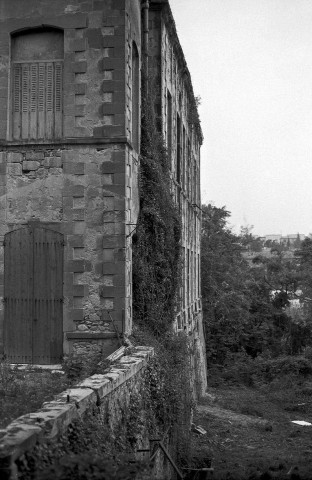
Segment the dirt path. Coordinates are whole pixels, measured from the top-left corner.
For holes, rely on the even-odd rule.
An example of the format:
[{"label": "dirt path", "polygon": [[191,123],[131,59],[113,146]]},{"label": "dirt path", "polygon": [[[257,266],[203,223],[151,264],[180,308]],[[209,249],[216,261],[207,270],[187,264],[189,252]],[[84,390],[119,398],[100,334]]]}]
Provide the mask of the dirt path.
[{"label": "dirt path", "polygon": [[[199,461],[210,459],[214,472],[213,478],[230,480],[259,479],[268,480],[272,478],[299,480],[299,479],[312,480],[312,427],[304,427],[293,424],[290,420],[312,420],[312,406],[307,410],[300,412],[300,402],[295,411],[287,411],[256,390],[236,387],[230,389],[214,390],[215,400],[207,396],[198,406],[194,421],[195,425],[200,425],[207,431],[207,435],[192,434],[193,440],[194,461]],[[233,409],[228,408],[232,403]]]}]

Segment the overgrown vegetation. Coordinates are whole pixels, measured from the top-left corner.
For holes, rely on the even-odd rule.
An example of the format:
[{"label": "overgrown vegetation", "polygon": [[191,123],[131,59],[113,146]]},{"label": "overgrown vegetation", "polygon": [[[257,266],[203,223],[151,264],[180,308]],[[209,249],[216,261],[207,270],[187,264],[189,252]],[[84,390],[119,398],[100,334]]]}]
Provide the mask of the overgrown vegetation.
[{"label": "overgrown vegetation", "polygon": [[170,174],[170,163],[158,125],[160,121],[156,115],[156,99],[153,81],[149,79],[149,95],[143,94],[142,136],[139,179],[140,193],[140,211],[136,236],[133,243],[133,283],[134,341],[142,344],[154,346],[156,354],[146,371],[147,399],[152,408],[159,434],[171,427],[170,438],[173,453],[180,465],[187,462],[189,451],[189,436],[193,399],[191,389],[190,352],[190,344],[186,335],[178,336],[173,334],[172,328],[177,308],[178,293],[181,283],[181,223],[179,213],[172,197]]},{"label": "overgrown vegetation", "polygon": [[203,205],[202,245],[202,288],[204,315],[204,324],[206,328],[208,367],[214,364],[224,365],[231,364],[245,355],[249,358],[255,358],[260,355],[269,358],[274,358],[281,355],[298,355],[307,347],[312,345],[311,297],[312,289],[311,258],[312,242],[308,239],[303,242],[300,250],[292,257],[286,256],[281,252],[276,251],[273,256],[267,257],[258,253],[251,262],[247,262],[242,255],[244,244],[251,241],[249,231],[243,231],[241,235],[235,235],[227,225],[230,214],[224,208],[218,208],[211,205]]},{"label": "overgrown vegetation", "polygon": [[52,399],[54,395],[61,392],[70,386],[71,382],[66,376],[59,373],[54,373],[47,371],[38,370],[34,371],[30,369],[22,370],[15,368],[11,368],[9,362],[3,361],[0,364],[0,428],[4,428],[14,419],[22,415],[36,410],[41,407],[42,403]]},{"label": "overgrown vegetation", "polygon": [[155,356],[149,363],[145,372],[144,403],[152,416],[146,419],[149,426],[150,435],[154,436],[156,431],[161,437],[165,431],[169,432],[170,445],[172,454],[179,465],[186,465],[190,458],[190,445],[189,440],[192,411],[195,405],[192,387],[192,375],[190,359],[191,347],[188,337],[184,334],[178,336],[171,334],[164,335],[162,339],[156,339],[147,331],[135,329],[133,339],[135,343],[152,345],[155,350]]},{"label": "overgrown vegetation", "polygon": [[[151,478],[151,466],[148,460],[144,462],[138,462],[135,455],[138,448],[145,448],[149,446],[148,438],[162,438],[181,465],[188,461],[190,418],[193,401],[190,386],[189,344],[186,336],[176,337],[166,335],[161,342],[155,340],[156,355],[148,365],[125,391],[119,391],[119,401],[109,404],[110,398],[105,399],[101,404],[89,408],[82,418],[73,422],[58,441],[48,445],[39,444],[17,462],[20,476],[25,480],[73,480],[95,480],[101,478],[124,480],[129,479],[143,480]],[[139,343],[150,343],[154,340],[149,334],[140,332],[132,339]],[[67,368],[73,374],[80,370],[79,358],[73,357],[67,364]],[[77,368],[74,366],[77,359]]]},{"label": "overgrown vegetation", "polygon": [[[112,432],[108,427],[106,420],[99,407],[94,407],[93,409],[89,409],[82,419],[75,420],[57,442],[46,445],[39,444],[21,460],[17,463],[22,480],[97,480],[101,479],[112,480],[128,480],[132,479],[143,480],[150,478],[150,467],[148,462],[134,462],[134,457],[128,442],[123,443],[123,436],[117,437],[112,436]],[[127,420],[123,426],[127,430]]]},{"label": "overgrown vegetation", "polygon": [[163,336],[167,332],[171,330],[175,313],[177,294],[180,283],[181,270],[180,266],[181,226],[179,215],[173,200],[170,188],[170,164],[167,152],[164,146],[162,135],[157,126],[158,121],[155,112],[155,94],[153,88],[153,82],[149,79],[149,96],[143,95],[141,148],[139,178],[140,198],[140,211],[136,233],[133,243],[133,305],[135,324],[147,328],[157,337]]},{"label": "overgrown vegetation", "polygon": [[54,396],[70,387],[84,378],[96,373],[104,373],[111,363],[107,360],[103,360],[100,353],[85,355],[71,354],[65,357],[62,366],[62,371],[51,371],[29,366],[24,369],[20,369],[16,366],[12,368],[8,362],[3,359],[0,363],[0,428],[5,428],[11,421],[20,416],[38,409],[42,406],[42,403],[53,399]]},{"label": "overgrown vegetation", "polygon": [[267,244],[265,249],[262,241],[251,234],[250,227],[242,228],[240,234],[235,234],[228,225],[230,214],[224,207],[218,208],[211,204],[202,206],[202,292],[208,366],[208,395],[202,403],[201,413],[195,419],[207,429],[209,435],[201,440],[193,437],[194,452],[200,452],[200,458],[209,458],[214,468],[214,478],[221,480],[287,479],[310,480],[312,466],[310,448],[311,427],[304,427],[291,423],[295,420],[311,421],[312,409],[312,279],[312,242],[309,238],[301,242],[299,237],[290,245]]}]

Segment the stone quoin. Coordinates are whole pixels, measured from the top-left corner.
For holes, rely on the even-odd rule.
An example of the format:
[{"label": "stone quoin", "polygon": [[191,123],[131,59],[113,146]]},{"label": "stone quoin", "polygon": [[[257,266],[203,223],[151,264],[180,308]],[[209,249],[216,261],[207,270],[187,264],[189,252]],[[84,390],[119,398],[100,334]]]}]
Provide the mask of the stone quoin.
[{"label": "stone quoin", "polygon": [[[172,192],[182,220],[182,257],[183,279],[180,308],[173,323],[174,331],[186,331],[193,340],[200,366],[205,369],[200,282],[200,147],[203,141],[190,75],[178,38],[169,4],[167,0],[71,0],[2,0],[0,10],[0,294],[0,350],[11,363],[55,364],[60,362],[64,354],[101,348],[106,357],[118,348],[118,336],[129,335],[132,330],[132,239],[139,213],[138,176],[140,157],[141,113],[141,83],[143,59],[148,60],[149,72],[158,79],[157,108],[164,139],[171,161]],[[204,386],[205,370],[200,378]]]}]

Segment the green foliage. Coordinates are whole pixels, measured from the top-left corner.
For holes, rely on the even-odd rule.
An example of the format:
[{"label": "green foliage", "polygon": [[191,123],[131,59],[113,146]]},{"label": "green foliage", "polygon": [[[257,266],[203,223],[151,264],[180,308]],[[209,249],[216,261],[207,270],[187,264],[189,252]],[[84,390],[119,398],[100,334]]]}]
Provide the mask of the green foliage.
[{"label": "green foliage", "polygon": [[[148,473],[148,466],[145,465],[124,463],[119,465],[111,458],[105,458],[92,455],[90,452],[76,455],[67,455],[60,459],[58,463],[47,469],[36,477],[36,480],[122,480],[138,479],[138,473]],[[149,477],[143,476],[147,479]]]},{"label": "green foliage", "polygon": [[[189,342],[187,336],[180,337],[172,334],[172,326],[176,315],[178,294],[181,283],[181,219],[171,193],[171,166],[159,126],[160,120],[156,115],[156,90],[154,81],[148,79],[149,89],[148,96],[144,91],[142,97],[142,128],[139,178],[140,210],[136,232],[136,237],[133,241],[133,313],[135,329],[134,340],[137,344],[144,344],[154,346],[156,354],[145,370],[144,388],[141,392],[143,402],[146,406],[147,416],[145,420],[150,432],[162,434],[171,426],[170,437],[179,458],[187,457],[192,402]],[[130,415],[127,422],[129,432],[133,432],[133,439],[137,435],[139,403],[135,395],[130,402]],[[195,124],[199,125],[194,106],[192,113]]]},{"label": "green foliage", "polygon": [[144,386],[142,390],[144,394],[144,402],[147,407],[148,416],[145,421],[152,436],[157,431],[161,434],[170,427],[170,438],[174,445],[175,454],[179,464],[185,464],[190,453],[189,448],[190,444],[189,438],[192,410],[195,406],[192,392],[191,349],[189,338],[184,334],[179,335],[169,334],[165,335],[161,338],[155,338],[149,331],[136,330],[132,339],[139,344],[148,344],[154,347],[155,355],[146,368],[144,375]]},{"label": "green foliage", "polygon": [[230,215],[224,207],[218,208],[211,205],[203,205],[202,212],[201,264],[203,307],[205,316],[204,321],[207,342],[206,346],[208,363],[224,363],[229,352],[239,351],[242,347],[242,342],[246,340],[244,336],[251,306],[250,289],[253,287],[247,264],[241,256],[242,249],[238,237],[234,235],[227,226],[227,221]]},{"label": "green foliage", "polygon": [[150,468],[147,463],[133,462],[133,456],[119,443],[113,441],[111,434],[97,408],[87,412],[83,419],[76,419],[69,426],[66,433],[56,442],[49,445],[39,444],[31,451],[27,453],[24,462],[21,458],[17,463],[22,480],[94,480],[107,479],[128,480],[132,479],[141,480],[150,478]]},{"label": "green foliage", "polygon": [[88,352],[87,354],[83,354],[75,352],[65,356],[63,360],[62,367],[63,370],[70,381],[77,381],[92,375],[96,373],[104,373],[106,369],[110,366],[110,361],[106,359],[103,359],[101,352]]},{"label": "green foliage", "polygon": [[258,387],[272,383],[276,384],[283,381],[283,379],[300,378],[304,379],[312,374],[312,363],[311,359],[304,355],[292,356],[288,355],[284,355],[274,358],[267,358],[260,356],[254,359],[244,354],[237,354],[232,356],[232,360],[222,367],[220,366],[211,369],[211,374],[210,383],[214,385],[219,385],[223,383],[235,385],[244,385],[250,387]]},{"label": "green foliage", "polygon": [[[227,225],[230,214],[224,208],[218,208],[211,205],[203,205],[202,239],[202,289],[208,365],[215,364],[225,365],[233,355],[246,354],[253,358],[264,353],[274,357],[285,354],[298,355],[304,347],[312,344],[312,266],[312,241],[304,241],[295,258],[277,250],[273,256],[257,255],[252,262],[247,263],[242,256],[242,247],[253,244],[253,237],[248,226],[242,230],[239,236],[235,235]],[[291,302],[297,298],[301,300],[296,308]],[[297,295],[298,289],[302,289],[303,295]]]},{"label": "green foliage", "polygon": [[[154,345],[156,354],[141,373],[140,383],[132,386],[126,404],[116,402],[118,421],[112,420],[109,404],[90,407],[82,418],[74,420],[58,441],[50,445],[39,444],[22,459],[18,461],[18,468],[23,479],[50,480],[94,480],[102,478],[131,479],[142,480],[151,478],[150,465],[134,462],[134,453],[143,438],[163,437],[169,426],[169,450],[181,465],[186,463],[189,451],[189,436],[193,399],[191,389],[190,343],[187,335],[177,336],[166,334],[160,341],[147,332],[138,331],[134,339],[138,343],[148,343]],[[70,363],[74,363],[73,357]]]},{"label": "green foliage", "polygon": [[14,419],[22,415],[36,410],[41,407],[43,402],[50,400],[57,394],[65,390],[76,382],[95,373],[104,373],[111,363],[106,359],[103,359],[100,353],[84,355],[74,353],[65,357],[62,365],[64,374],[57,371],[53,373],[47,370],[35,369],[31,366],[23,370],[19,370],[17,366],[12,368],[8,362],[4,361],[0,362],[0,427],[5,427]]},{"label": "green foliage", "polygon": [[4,429],[11,421],[20,416],[36,410],[41,407],[43,402],[50,400],[57,394],[66,389],[71,383],[69,379],[63,374],[40,370],[34,371],[30,369],[20,370],[16,367],[12,368],[8,362],[2,361],[0,364],[0,427]]},{"label": "green foliage", "polygon": [[151,85],[148,97],[143,98],[143,104],[141,149],[139,179],[140,197],[140,211],[136,233],[136,240],[133,244],[133,306],[135,323],[143,325],[147,323],[154,334],[159,336],[170,329],[174,318],[177,294],[180,283],[180,250],[181,226],[178,212],[171,195],[170,186],[170,162],[164,145],[162,136],[157,127],[157,120],[155,113],[153,89]]},{"label": "green foliage", "polygon": [[249,251],[254,252],[261,252],[263,248],[263,243],[260,237],[256,237],[251,233],[253,228],[253,226],[246,225],[248,226],[244,227],[241,227],[240,235],[239,236],[240,238],[240,242],[242,246],[247,248]]}]

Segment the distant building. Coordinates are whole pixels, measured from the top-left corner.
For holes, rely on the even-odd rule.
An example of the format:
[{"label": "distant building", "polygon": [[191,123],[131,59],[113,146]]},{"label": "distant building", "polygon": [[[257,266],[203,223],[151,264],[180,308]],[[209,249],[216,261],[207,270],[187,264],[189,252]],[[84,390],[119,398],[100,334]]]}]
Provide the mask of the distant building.
[{"label": "distant building", "polygon": [[298,239],[298,237],[300,241],[302,241],[306,238],[306,234],[301,234],[298,233],[294,234],[289,234],[284,236],[280,234],[276,234],[266,235],[260,239],[264,241],[264,243],[268,241],[275,242],[282,245],[287,246],[293,246]]},{"label": "distant building", "polygon": [[266,241],[264,242],[269,241],[280,243],[280,240],[282,236],[281,234],[272,234],[270,235],[266,235],[264,236],[265,240]]},{"label": "distant building", "polygon": [[287,245],[292,246],[293,246],[298,239],[299,239],[300,242],[304,240],[306,237],[306,235],[304,234],[290,234],[286,236],[282,236],[280,240],[280,244],[287,246]]}]

